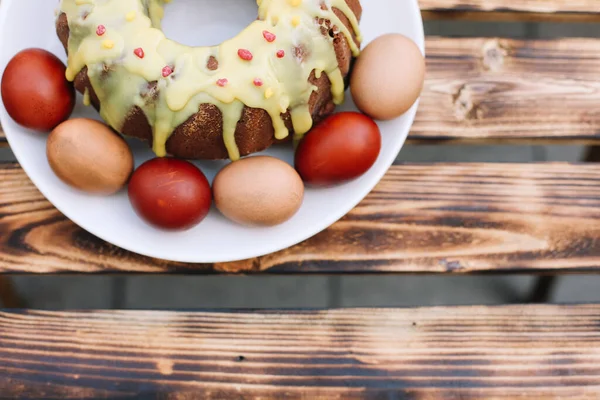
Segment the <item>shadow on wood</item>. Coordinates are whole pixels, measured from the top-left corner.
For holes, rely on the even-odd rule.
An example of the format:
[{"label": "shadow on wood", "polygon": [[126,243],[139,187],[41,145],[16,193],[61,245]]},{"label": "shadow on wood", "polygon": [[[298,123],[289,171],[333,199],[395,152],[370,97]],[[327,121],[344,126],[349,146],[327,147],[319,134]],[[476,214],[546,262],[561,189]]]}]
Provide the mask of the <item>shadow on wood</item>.
[{"label": "shadow on wood", "polygon": [[0,302],[4,308],[24,308],[26,305],[24,300],[20,298],[10,278],[4,276],[0,276]]}]

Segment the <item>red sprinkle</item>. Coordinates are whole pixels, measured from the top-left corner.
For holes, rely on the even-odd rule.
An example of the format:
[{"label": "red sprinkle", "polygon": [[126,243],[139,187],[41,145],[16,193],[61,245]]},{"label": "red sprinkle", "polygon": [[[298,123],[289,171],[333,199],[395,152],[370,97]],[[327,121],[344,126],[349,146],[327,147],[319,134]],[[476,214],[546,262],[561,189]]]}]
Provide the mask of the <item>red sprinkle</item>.
[{"label": "red sprinkle", "polygon": [[168,66],[165,66],[162,70],[162,76],[166,78],[167,77],[171,75],[174,72],[172,67]]},{"label": "red sprinkle", "polygon": [[269,42],[274,42],[276,39],[276,35],[270,32],[265,30],[264,32],[263,30],[263,35],[265,39]]},{"label": "red sprinkle", "polygon": [[263,86],[263,81],[259,78],[255,78],[253,82],[255,86],[259,87]]},{"label": "red sprinkle", "polygon": [[224,78],[217,80],[216,84],[221,87],[225,87],[228,83],[228,79]]},{"label": "red sprinkle", "polygon": [[105,34],[106,32],[106,27],[104,25],[100,25],[97,27],[96,34],[99,36],[101,36]]},{"label": "red sprinkle", "polygon": [[285,51],[283,50],[279,50],[277,53],[277,57],[279,58],[283,58],[285,55]]},{"label": "red sprinkle", "polygon": [[144,50],[142,48],[138,48],[134,50],[134,54],[141,59],[143,59],[145,56]]},{"label": "red sprinkle", "polygon": [[244,49],[240,49],[239,51],[238,49],[238,56],[242,59],[247,61],[251,61],[253,58],[253,54],[248,50]]}]

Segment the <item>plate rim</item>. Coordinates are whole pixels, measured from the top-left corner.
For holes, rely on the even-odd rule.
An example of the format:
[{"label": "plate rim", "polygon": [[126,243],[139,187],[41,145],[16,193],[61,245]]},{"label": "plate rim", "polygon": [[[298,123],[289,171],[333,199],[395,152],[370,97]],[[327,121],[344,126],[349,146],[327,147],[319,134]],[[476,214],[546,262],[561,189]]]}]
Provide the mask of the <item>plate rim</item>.
[{"label": "plate rim", "polygon": [[[388,172],[393,164],[393,160],[387,167],[383,168],[374,175],[369,182],[356,189],[361,191],[356,196],[356,201],[349,202],[347,206],[339,212],[333,213],[320,224],[321,228],[308,230],[304,233],[296,236],[292,235],[287,236],[288,240],[271,245],[266,244],[253,252],[248,252],[242,256],[229,257],[225,259],[219,259],[215,257],[206,257],[200,252],[194,253],[195,257],[179,257],[176,253],[164,259],[164,255],[153,254],[153,246],[134,246],[139,241],[132,241],[117,244],[114,240],[88,224],[77,222],[75,218],[57,202],[53,195],[47,193],[45,189],[36,183],[26,165],[22,160],[26,158],[22,153],[11,146],[11,138],[13,134],[8,132],[6,128],[5,118],[9,118],[0,97],[0,122],[4,127],[4,132],[8,143],[18,163],[33,184],[46,200],[70,221],[82,229],[101,240],[116,247],[141,256],[169,262],[188,264],[201,264],[238,262],[266,256],[295,246],[313,237],[329,228],[357,207],[374,189]],[[408,0],[417,20],[415,21],[418,38],[416,43],[424,56],[426,56],[425,37],[422,14],[417,0]],[[414,123],[415,117],[421,100],[420,96],[412,107],[403,116],[407,118],[408,126],[408,131],[397,143],[395,152],[397,155],[404,146],[410,130]],[[0,5],[0,26],[3,26],[8,16],[9,6],[18,0],[1,0]],[[5,65],[1,65],[0,71],[4,71]],[[0,33],[0,44],[4,40]]]}]

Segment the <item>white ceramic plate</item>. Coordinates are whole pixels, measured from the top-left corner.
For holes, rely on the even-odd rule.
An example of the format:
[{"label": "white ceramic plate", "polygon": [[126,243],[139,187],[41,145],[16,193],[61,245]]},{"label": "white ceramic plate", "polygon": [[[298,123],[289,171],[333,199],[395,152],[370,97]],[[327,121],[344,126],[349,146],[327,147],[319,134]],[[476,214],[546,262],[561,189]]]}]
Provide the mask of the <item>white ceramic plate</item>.
[{"label": "white ceramic plate", "polygon": [[[374,187],[390,167],[405,141],[414,118],[418,103],[405,115],[393,121],[379,123],[383,138],[383,150],[376,164],[368,173],[357,180],[336,188],[308,190],[302,208],[294,218],[281,226],[270,228],[248,228],[229,222],[214,209],[203,223],[188,232],[170,233],[151,228],[136,216],[129,203],[125,191],[111,198],[87,196],[66,186],[51,171],[45,155],[46,135],[29,131],[15,124],[8,115],[0,101],[0,121],[16,157],[32,181],[52,204],[70,219],[87,231],[108,242],[133,252],[162,259],[183,262],[223,262],[241,260],[272,253],[296,244],[322,231],[353,209]],[[191,45],[213,45],[233,36],[256,18],[257,7],[255,2],[248,0],[178,0],[168,7],[163,27],[169,37]],[[10,59],[20,50],[31,47],[47,48],[66,62],[66,57],[54,29],[54,12],[58,1],[38,0],[1,0],[0,5],[0,66],[2,72]],[[424,50],[423,27],[417,0],[367,0],[362,2],[364,10],[361,26],[366,44],[381,34],[396,32],[409,36]],[[153,156],[148,147],[130,140],[136,159],[136,166]],[[197,164],[211,180],[225,162],[198,162]],[[290,148],[269,149],[265,153],[292,163],[293,155]],[[80,95],[74,115],[100,119],[93,109],[83,107]],[[348,93],[346,104],[338,110],[356,110]]]}]

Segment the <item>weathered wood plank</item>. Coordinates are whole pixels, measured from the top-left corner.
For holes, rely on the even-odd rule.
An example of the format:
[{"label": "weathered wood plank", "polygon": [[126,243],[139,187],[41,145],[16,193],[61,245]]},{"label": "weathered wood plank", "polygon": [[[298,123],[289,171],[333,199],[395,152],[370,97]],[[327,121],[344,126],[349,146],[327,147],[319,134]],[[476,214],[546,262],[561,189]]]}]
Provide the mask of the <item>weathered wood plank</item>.
[{"label": "weathered wood plank", "polygon": [[596,22],[600,20],[600,4],[595,0],[469,0],[419,0],[424,19],[453,19],[464,20],[517,21],[555,22]]},{"label": "weathered wood plank", "polygon": [[0,273],[55,273],[66,272],[103,273],[115,271],[149,273],[181,272],[188,273],[396,273],[400,272],[461,273],[484,271],[557,271],[596,270],[600,265],[600,164],[427,164],[394,166],[373,192],[351,213],[332,227],[302,244],[278,253],[242,262],[211,265],[191,265],[172,263],[137,256],[104,243],[69,222],[45,200],[17,165],[3,165],[0,174]]},{"label": "weathered wood plank", "polygon": [[600,142],[600,82],[597,75],[600,70],[600,40],[586,39],[565,39],[542,41],[527,41],[477,38],[457,39],[430,37],[427,42],[428,60],[428,74],[419,110],[409,141],[413,143],[473,144],[490,143],[547,143],[592,144]]},{"label": "weathered wood plank", "polygon": [[411,135],[412,139],[478,139],[569,138],[573,139],[600,138],[600,84],[596,75],[600,68],[600,40],[586,39],[571,39],[526,41],[502,39],[462,39],[428,38],[428,75],[419,110]]},{"label": "weathered wood plank", "polygon": [[136,396],[195,399],[264,398],[346,399],[350,398],[451,399],[492,398],[598,398],[600,394],[600,306],[527,306],[394,309],[362,309],[280,312],[145,312],[139,311],[53,312],[0,312],[0,391],[11,398],[89,398],[107,397],[132,398]]}]

